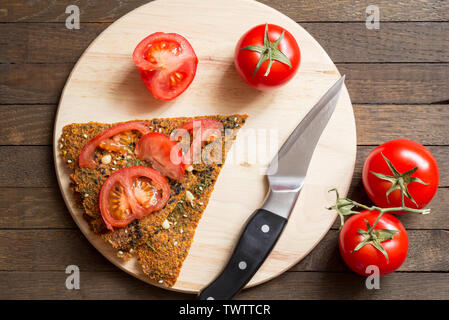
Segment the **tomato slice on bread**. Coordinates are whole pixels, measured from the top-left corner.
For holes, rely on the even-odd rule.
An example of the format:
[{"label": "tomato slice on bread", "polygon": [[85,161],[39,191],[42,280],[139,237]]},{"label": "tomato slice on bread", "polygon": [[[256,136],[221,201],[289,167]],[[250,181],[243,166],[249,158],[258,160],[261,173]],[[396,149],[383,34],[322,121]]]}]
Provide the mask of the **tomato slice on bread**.
[{"label": "tomato slice on bread", "polygon": [[157,132],[150,132],[142,137],[137,144],[135,151],[137,157],[142,160],[149,162],[152,166],[155,169],[164,175],[175,180],[179,180],[184,176],[185,166],[183,158],[182,149],[178,146],[177,142],[172,140],[165,134]]},{"label": "tomato slice on bread", "polygon": [[142,166],[137,166],[122,169],[112,174],[104,183],[100,191],[99,198],[99,206],[102,217],[108,229],[113,231],[114,227],[118,228],[126,226],[134,220],[139,219],[163,208],[167,202],[170,196],[171,190],[167,179],[157,171],[151,168]]},{"label": "tomato slice on bread", "polygon": [[[133,130],[140,132],[143,135],[150,131],[148,127],[144,122],[138,121],[131,121],[129,122],[121,123],[103,131],[94,138],[87,143],[81,152],[78,161],[79,167],[84,168],[90,168],[94,169],[97,166],[94,160],[94,154],[97,147],[100,147],[114,151],[118,151],[119,146],[117,142],[110,139],[124,132],[134,131]],[[123,152],[126,152],[126,149],[123,149]]]},{"label": "tomato slice on bread", "polygon": [[185,163],[192,163],[197,156],[200,157],[201,151],[201,147],[219,137],[224,128],[223,124],[219,121],[213,119],[203,118],[199,118],[186,122],[181,128],[181,130],[176,131],[173,137],[175,140],[184,139],[183,135],[187,133],[191,135],[192,139],[192,143],[188,146],[190,150],[186,150],[184,158]]},{"label": "tomato slice on bread", "polygon": [[187,122],[181,127],[184,129],[191,132],[196,128],[202,127],[200,128],[202,129],[217,129],[222,130],[223,126],[222,122],[213,119],[205,118],[198,118],[200,119],[195,119]]},{"label": "tomato slice on bread", "polygon": [[143,39],[136,47],[133,54],[133,62],[139,70],[141,78],[145,85],[155,98],[165,100],[172,100],[184,92],[189,87],[195,76],[198,62],[198,59],[190,43],[181,35],[174,33],[168,33],[156,32]]}]

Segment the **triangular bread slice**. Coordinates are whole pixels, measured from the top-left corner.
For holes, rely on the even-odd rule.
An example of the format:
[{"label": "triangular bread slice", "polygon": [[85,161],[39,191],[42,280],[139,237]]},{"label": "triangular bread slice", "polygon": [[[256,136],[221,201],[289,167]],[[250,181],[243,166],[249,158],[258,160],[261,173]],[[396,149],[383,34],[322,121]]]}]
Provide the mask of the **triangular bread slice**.
[{"label": "triangular bread slice", "polygon": [[101,132],[116,124],[106,124],[93,122],[69,124],[64,127],[60,139],[60,153],[69,169],[73,171],[70,176],[72,183],[71,188],[75,194],[78,204],[84,209],[84,216],[93,231],[103,238],[118,250],[118,256],[126,259],[136,254],[144,272],[152,279],[160,284],[171,286],[175,283],[183,263],[188,254],[197,226],[210,198],[215,183],[226,158],[226,154],[236,137],[238,131],[246,121],[247,115],[234,114],[227,116],[219,115],[195,117],[163,118],[148,120],[143,120],[152,131],[165,133],[169,135],[173,130],[181,127],[185,122],[199,118],[207,118],[222,121],[225,131],[222,137],[222,163],[196,164],[189,166],[183,179],[179,182],[170,180],[171,196],[164,208],[141,219],[135,220],[127,226],[111,232],[106,229],[98,207],[98,196],[102,185],[110,174],[123,168],[136,165],[150,165],[138,159],[132,153],[121,155],[99,149],[100,155],[109,154],[113,157],[109,163],[95,169],[83,168],[78,167],[78,158],[84,145]]}]

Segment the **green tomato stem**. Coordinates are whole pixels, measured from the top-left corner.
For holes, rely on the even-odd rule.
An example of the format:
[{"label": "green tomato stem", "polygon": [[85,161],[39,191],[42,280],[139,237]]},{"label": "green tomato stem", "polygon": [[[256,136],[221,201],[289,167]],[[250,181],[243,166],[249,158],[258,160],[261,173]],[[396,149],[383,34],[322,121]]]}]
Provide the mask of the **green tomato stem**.
[{"label": "green tomato stem", "polygon": [[371,211],[375,210],[379,212],[380,213],[377,218],[375,222],[369,231],[371,234],[380,219],[384,213],[397,211],[401,211],[413,213],[427,214],[430,213],[430,209],[415,209],[407,207],[404,204],[400,207],[387,208],[383,208],[375,206],[367,206],[354,201],[353,200],[353,204],[358,207]]}]

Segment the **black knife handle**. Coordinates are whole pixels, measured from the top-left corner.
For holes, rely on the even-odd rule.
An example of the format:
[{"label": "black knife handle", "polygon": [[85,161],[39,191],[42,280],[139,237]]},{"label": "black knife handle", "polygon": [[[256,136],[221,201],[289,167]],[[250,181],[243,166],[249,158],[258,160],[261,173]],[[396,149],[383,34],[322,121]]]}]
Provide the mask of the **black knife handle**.
[{"label": "black knife handle", "polygon": [[262,209],[257,209],[247,223],[241,236],[228,263],[220,275],[211,283],[200,292],[198,299],[203,300],[225,300],[230,299],[242,289],[250,280],[270,253],[282,232],[287,221],[288,220],[269,211]]}]

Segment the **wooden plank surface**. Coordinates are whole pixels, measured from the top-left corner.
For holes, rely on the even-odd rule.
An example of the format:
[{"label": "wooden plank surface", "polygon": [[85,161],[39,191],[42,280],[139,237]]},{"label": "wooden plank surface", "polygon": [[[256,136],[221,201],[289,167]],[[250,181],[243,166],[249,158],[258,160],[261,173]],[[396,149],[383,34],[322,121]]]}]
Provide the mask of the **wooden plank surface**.
[{"label": "wooden plank surface", "polygon": [[[305,299],[364,299],[430,299],[447,299],[447,284],[449,280],[449,273],[405,273],[397,272],[380,279],[380,290],[366,290],[365,285],[365,279],[352,273],[302,272],[286,272],[278,278],[260,286],[242,291],[236,298],[245,300],[256,299],[277,299],[282,300]],[[194,299],[196,296],[171,292],[150,286],[120,271],[102,272],[81,272],[80,281],[80,290],[66,290],[65,285],[66,275],[63,270],[48,272],[0,272],[0,299],[114,299],[118,300],[131,299]]]},{"label": "wooden plank surface", "polygon": [[[364,23],[300,23],[308,32],[317,39],[335,63],[343,62],[347,63],[402,62],[449,62],[449,23],[423,22],[412,22],[407,24],[389,23],[382,23],[382,31],[378,32],[367,29]],[[79,57],[89,44],[104,30],[111,24],[107,23],[83,23],[81,30],[68,30],[62,24],[47,23],[12,23],[7,24],[0,24],[0,33],[3,37],[0,41],[0,63],[72,63],[77,61]]]},{"label": "wooden plank surface", "polygon": [[[360,105],[354,104],[354,111],[357,122],[357,137],[358,145],[377,145],[390,140],[406,137],[425,145],[449,145],[449,139],[449,111],[449,105]],[[51,105],[8,105],[0,106],[0,145],[51,145],[53,130],[53,124],[57,106]],[[397,123],[407,123],[411,121],[410,125],[393,126],[393,121]],[[379,128],[382,128],[382,135],[379,135]],[[427,129],[432,126],[432,130]]]},{"label": "wooden plank surface", "polygon": [[77,227],[67,210],[60,193],[59,189],[56,185],[52,188],[0,188],[0,229],[31,229],[35,228],[54,229],[58,228],[73,229]]},{"label": "wooden plank surface", "polygon": [[[55,271],[64,269],[67,265],[75,264],[85,271],[112,271],[117,268],[110,263],[89,243],[78,229],[66,229],[62,230],[46,229],[19,230],[14,229],[10,230],[0,230],[0,243],[10,242],[15,244],[3,249],[0,255],[0,271]],[[408,260],[397,270],[411,272],[421,271],[432,272],[443,272],[449,270],[449,231],[441,230],[408,230],[409,244]],[[303,260],[290,270],[295,271],[315,271],[338,272],[342,271],[349,272],[338,253],[337,241],[338,237],[338,230],[331,230],[311,253]]]},{"label": "wooden plank surface", "polygon": [[[75,4],[79,7],[82,21],[89,22],[112,22],[131,10],[151,1],[147,0],[98,0],[94,1],[86,0],[43,0],[30,2],[26,0],[0,0],[0,22],[64,22],[68,15],[64,13],[67,6]],[[307,1],[285,0],[260,0],[264,3],[284,13],[296,21],[337,21],[341,22],[360,21],[365,21],[366,17],[365,9],[373,2],[364,0],[316,1]],[[415,0],[401,1],[379,0],[374,3],[379,6],[382,21],[449,21],[449,6],[447,1],[435,0]]]},{"label": "wooden plank surface", "polygon": [[347,299],[351,300],[358,299],[408,299],[412,300],[417,299],[428,299],[431,297],[436,300],[441,299],[447,300],[448,295],[447,285],[449,278],[449,273],[404,273],[396,272],[380,279],[380,290],[367,290],[365,286],[365,279],[352,273],[290,272],[282,275],[277,279],[261,286],[260,288],[252,288],[242,292],[236,299],[269,299],[275,294],[277,299],[285,300],[296,299]]},{"label": "wooden plank surface", "polygon": [[[379,64],[344,64],[336,64],[341,74],[347,74],[346,84],[353,103],[358,104],[362,103],[381,104],[419,104],[444,103],[448,98],[446,91],[449,74],[449,64],[442,63],[408,64],[397,63]],[[3,104],[37,104],[57,104],[62,89],[74,64],[65,63],[61,64],[30,64],[0,64],[0,94]]]},{"label": "wooden plank surface", "polygon": [[51,145],[53,130],[53,124],[57,108],[57,105],[4,105],[0,107],[0,145]]},{"label": "wooden plank surface", "polygon": [[[392,139],[406,137],[427,145],[436,156],[440,167],[440,187],[430,206],[434,212],[428,216],[409,215],[400,217],[410,235],[409,256],[400,271],[381,279],[381,290],[365,290],[363,279],[347,271],[337,251],[338,221],[315,250],[289,272],[266,284],[242,292],[237,298],[246,299],[449,299],[447,287],[449,271],[447,263],[449,219],[449,177],[448,173],[449,139],[449,97],[447,93],[449,70],[449,2],[435,0],[377,1],[381,15],[381,30],[365,29],[366,6],[371,3],[363,0],[321,1],[262,0],[267,4],[281,11],[297,21],[318,40],[348,79],[347,85],[353,102],[357,125],[358,151],[356,169],[348,197],[369,203],[361,184],[360,174],[364,158],[374,146]],[[99,299],[109,298],[126,299],[133,298],[166,299],[194,298],[149,286],[116,269],[91,247],[81,235],[67,211],[56,185],[50,148],[54,117],[61,90],[72,67],[89,43],[112,22],[148,0],[118,0],[78,1],[58,0],[26,1],[0,0],[0,149],[0,298]],[[65,266],[72,261],[77,259],[82,266],[82,291],[65,290]],[[65,7],[76,3],[81,9],[81,30],[65,29]],[[17,239],[21,246],[10,248],[11,239]],[[70,248],[74,255],[64,252],[64,247]],[[19,264],[7,264],[11,258]]]}]

